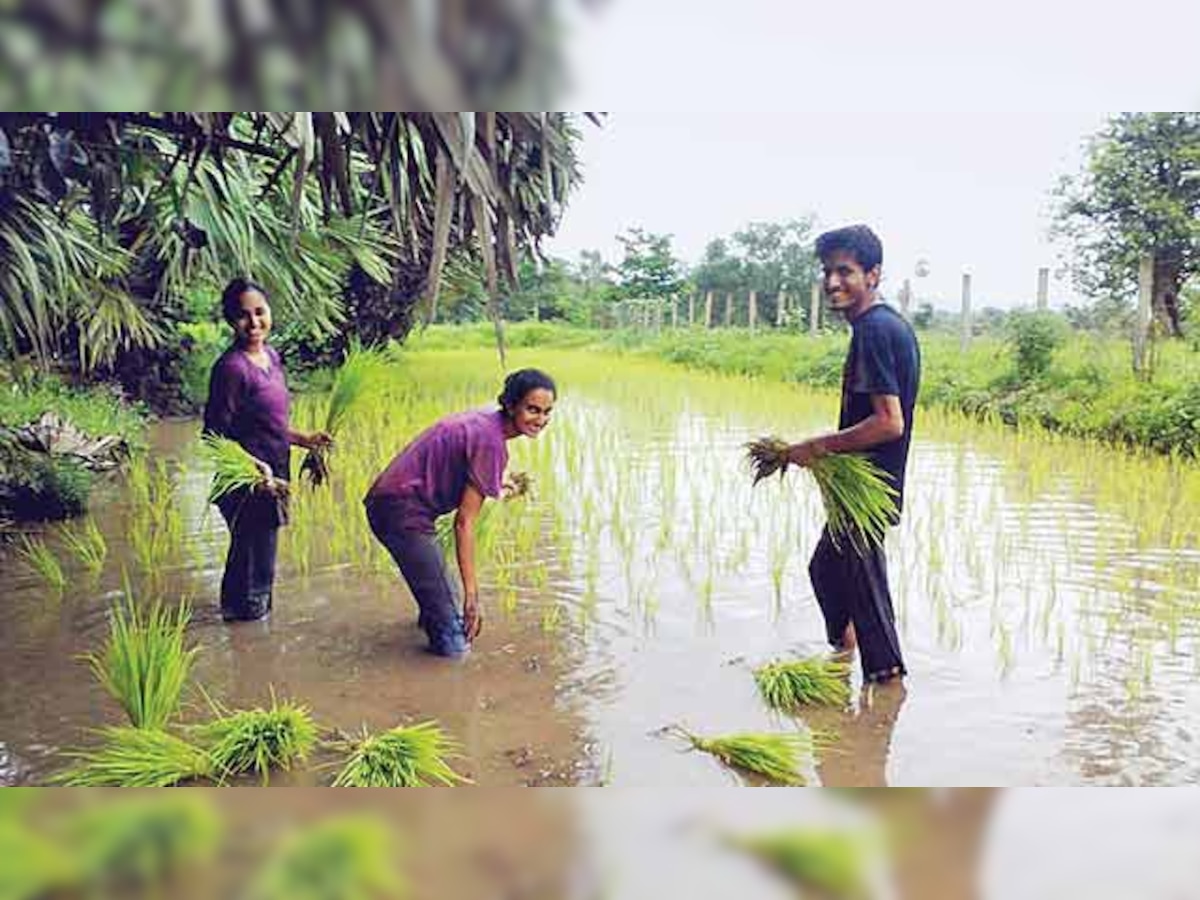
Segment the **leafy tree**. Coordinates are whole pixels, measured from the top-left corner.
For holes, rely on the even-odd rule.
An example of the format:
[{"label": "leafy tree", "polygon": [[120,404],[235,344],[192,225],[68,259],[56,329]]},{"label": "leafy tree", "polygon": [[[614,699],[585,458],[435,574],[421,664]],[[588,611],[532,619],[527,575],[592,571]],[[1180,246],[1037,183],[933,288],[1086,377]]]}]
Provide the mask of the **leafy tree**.
[{"label": "leafy tree", "polygon": [[1071,239],[1078,255],[1074,273],[1081,290],[1093,296],[1129,297],[1135,295],[1139,260],[1146,253],[1154,257],[1153,310],[1162,332],[1178,337],[1182,333],[1180,298],[1183,285],[1200,270],[1200,113],[1128,113],[1115,117],[1090,143],[1083,171],[1074,177],[1064,178],[1057,191],[1056,232]]},{"label": "leafy tree", "polygon": [[618,267],[621,297],[633,299],[668,298],[679,293],[683,285],[683,265],[673,254],[670,235],[652,233],[639,228],[632,228],[616,238],[624,247],[624,257]]}]

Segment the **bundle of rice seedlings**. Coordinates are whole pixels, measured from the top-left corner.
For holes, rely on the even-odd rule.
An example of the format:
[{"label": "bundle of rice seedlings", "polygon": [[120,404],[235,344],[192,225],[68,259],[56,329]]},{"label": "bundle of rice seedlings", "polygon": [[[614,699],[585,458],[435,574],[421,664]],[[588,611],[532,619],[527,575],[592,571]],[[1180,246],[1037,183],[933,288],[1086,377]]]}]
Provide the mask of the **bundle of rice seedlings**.
[{"label": "bundle of rice seedlings", "polygon": [[349,750],[349,757],[334,781],[333,787],[421,787],[434,785],[453,786],[462,783],[470,783],[470,779],[460,775],[450,767],[447,758],[457,754],[459,745],[443,732],[436,722],[428,721],[411,726],[398,727],[373,736],[364,728],[359,736],[342,742],[342,746]]},{"label": "bundle of rice seedlings", "polygon": [[29,823],[0,815],[0,897],[10,900],[36,900],[42,898],[77,896],[71,892],[75,885],[74,859],[71,853],[31,827]]},{"label": "bundle of rice seedlings", "polygon": [[102,571],[107,555],[107,543],[94,519],[89,518],[83,528],[81,533],[71,529],[62,529],[61,536],[63,541],[92,577],[97,577]]},{"label": "bundle of rice seedlings", "polygon": [[840,900],[867,900],[871,895],[868,872],[868,844],[862,835],[851,832],[812,828],[793,828],[756,835],[729,836],[727,840],[733,846],[751,854],[772,868],[797,888]]},{"label": "bundle of rice seedlings", "polygon": [[176,736],[160,730],[121,726],[102,729],[103,743],[95,749],[69,751],[66,756],[77,761],[73,766],[52,779],[57,784],[70,787],[168,787],[187,780],[208,777],[212,770],[211,760],[205,751]]},{"label": "bundle of rice seedlings", "polygon": [[286,701],[279,702],[272,691],[270,709],[229,711],[210,701],[219,718],[193,729],[197,741],[208,749],[215,773],[222,779],[253,771],[261,776],[264,785],[268,783],[270,770],[274,767],[288,772],[294,763],[305,761],[316,742],[317,729],[306,707]]},{"label": "bundle of rice seedlings", "polygon": [[532,490],[533,476],[529,473],[522,471],[513,472],[508,475],[504,493],[505,499],[513,499],[528,496]]},{"label": "bundle of rice seedlings", "polygon": [[208,499],[211,504],[233,492],[242,489],[252,489],[268,485],[272,481],[263,472],[254,457],[235,441],[215,434],[204,434],[201,440],[201,454],[214,469],[214,476]]},{"label": "bundle of rice seedlings", "polygon": [[712,754],[727,765],[760,775],[777,783],[790,786],[803,785],[807,782],[799,769],[802,756],[813,751],[812,740],[802,733],[770,734],[740,733],[711,738],[699,736],[679,726],[672,726],[669,730],[684,738],[693,748]]},{"label": "bundle of rice seedlings", "polygon": [[30,569],[55,591],[60,591],[65,587],[66,579],[58,559],[41,538],[32,538],[23,535],[19,553],[26,562]]},{"label": "bundle of rice seedlings", "polygon": [[323,821],[288,835],[252,882],[248,895],[249,900],[324,900],[328,898],[372,898],[376,900],[399,900],[407,895],[406,884],[397,864],[398,838],[386,821],[368,815],[350,815]]},{"label": "bundle of rice seedlings", "polygon": [[[887,529],[893,524],[897,515],[896,500],[897,492],[890,480],[890,476],[864,455],[850,453],[838,453],[817,457],[806,467],[815,480],[821,493],[831,537],[838,546],[846,538],[861,554],[882,542]],[[788,443],[777,437],[764,437],[746,444],[747,459],[754,475],[754,484],[778,472],[782,478],[788,467]]]},{"label": "bundle of rice seedlings", "polygon": [[[324,427],[324,431],[333,438],[337,437],[343,426],[382,382],[385,375],[386,360],[379,351],[352,346],[335,377],[329,398]],[[300,469],[314,487],[322,484],[329,479],[328,455],[330,448],[320,447],[308,451]]]},{"label": "bundle of rice seedlings", "polygon": [[813,657],[794,661],[779,661],[763,665],[754,671],[754,679],[764,701],[772,708],[792,713],[804,705],[820,705],[842,708],[849,704],[851,697],[849,681],[851,667],[848,663],[821,657]]},{"label": "bundle of rice seedlings", "polygon": [[81,895],[100,897],[165,897],[174,880],[195,867],[212,863],[219,848],[222,832],[222,821],[209,796],[204,792],[160,791],[131,797],[108,798],[84,808],[64,823],[64,831],[84,884],[89,888]]},{"label": "bundle of rice seedlings", "polygon": [[198,650],[185,648],[185,635],[191,614],[189,604],[184,600],[173,610],[168,610],[157,600],[146,610],[140,610],[127,588],[124,602],[115,606],[111,612],[109,637],[102,652],[89,654],[84,657],[99,682],[120,705],[135,728],[158,729],[164,727],[176,712]]}]

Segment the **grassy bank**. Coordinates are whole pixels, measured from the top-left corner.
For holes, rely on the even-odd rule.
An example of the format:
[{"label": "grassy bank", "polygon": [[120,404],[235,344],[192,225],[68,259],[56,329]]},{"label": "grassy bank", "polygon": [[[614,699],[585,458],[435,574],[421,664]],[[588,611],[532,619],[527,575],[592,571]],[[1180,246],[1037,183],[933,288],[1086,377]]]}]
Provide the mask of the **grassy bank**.
[{"label": "grassy bank", "polygon": [[17,427],[37,421],[45,412],[55,412],[92,438],[116,433],[134,447],[144,446],[148,413],[142,406],[125,401],[117,392],[104,385],[84,388],[71,387],[52,377],[29,381],[6,380],[0,376],[0,427]]},{"label": "grassy bank", "polygon": [[[923,373],[921,403],[955,409],[974,416],[996,418],[1016,427],[1032,423],[1060,433],[1190,457],[1200,456],[1200,353],[1179,341],[1158,347],[1155,375],[1150,382],[1139,381],[1131,372],[1129,343],[1121,339],[1074,332],[1055,353],[1048,370],[1033,378],[1018,376],[1014,346],[998,338],[978,338],[967,353],[960,352],[958,336],[922,331]],[[508,326],[507,335],[511,347],[592,347],[599,350],[645,354],[688,367],[837,389],[848,337],[845,333],[817,336],[763,332],[752,334],[745,329],[664,331],[658,334],[629,331],[601,332],[543,323],[521,323]],[[495,336],[490,324],[454,327],[435,327],[411,339],[414,345],[430,349],[493,346]]]}]

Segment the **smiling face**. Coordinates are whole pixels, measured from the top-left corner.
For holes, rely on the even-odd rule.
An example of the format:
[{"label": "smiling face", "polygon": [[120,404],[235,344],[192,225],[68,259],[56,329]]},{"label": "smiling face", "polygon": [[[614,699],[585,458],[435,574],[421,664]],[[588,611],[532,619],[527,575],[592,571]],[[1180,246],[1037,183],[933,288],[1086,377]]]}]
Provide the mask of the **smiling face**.
[{"label": "smiling face", "polygon": [[231,323],[241,347],[253,353],[261,349],[272,326],[272,319],[270,307],[264,295],[258,291],[252,289],[243,292],[239,298],[240,310],[237,316]]},{"label": "smiling face", "polygon": [[851,251],[837,250],[822,260],[824,276],[824,289],[829,307],[850,319],[854,319],[874,302],[874,293],[879,284],[880,270],[878,266],[868,271],[864,270]]},{"label": "smiling face", "polygon": [[524,435],[534,439],[548,424],[555,400],[555,393],[545,388],[536,388],[527,392],[515,406],[508,408],[507,411],[513,435]]}]

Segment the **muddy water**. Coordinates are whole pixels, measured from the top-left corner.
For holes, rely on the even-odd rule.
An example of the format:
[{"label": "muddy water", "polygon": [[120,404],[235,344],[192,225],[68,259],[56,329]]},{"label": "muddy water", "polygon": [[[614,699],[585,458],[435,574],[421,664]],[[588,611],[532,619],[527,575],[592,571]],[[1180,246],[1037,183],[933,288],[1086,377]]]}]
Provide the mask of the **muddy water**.
[{"label": "muddy water", "polygon": [[[803,724],[769,715],[756,697],[750,669],[773,658],[821,651],[823,629],[805,569],[822,522],[818,498],[802,473],[752,490],[740,461],[743,441],[768,431],[799,437],[832,421],[833,400],[782,386],[690,374],[647,363],[614,363],[579,353],[528,356],[556,373],[564,388],[554,424],[538,443],[514,445],[514,465],[536,472],[545,531],[536,553],[547,566],[546,583],[519,582],[511,614],[497,608],[494,571],[485,570],[486,632],[469,659],[454,665],[424,655],[411,599],[394,573],[321,560],[305,575],[283,541],[275,613],[268,624],[228,627],[214,613],[226,537],[223,525],[203,504],[208,479],[193,465],[195,422],[164,423],[153,427],[153,454],[168,461],[183,529],[183,550],[151,578],[138,570],[126,490],[118,483],[101,490],[94,516],[110,542],[109,564],[93,586],[68,562],[71,584],[57,597],[6,551],[0,584],[0,779],[11,784],[40,783],[62,765],[61,750],[87,740],[85,729],[120,718],[76,657],[100,645],[126,567],[136,588],[193,598],[198,681],[229,706],[264,703],[269,688],[307,703],[322,723],[349,730],[435,717],[464,744],[460,770],[484,786],[607,784],[619,787],[719,787],[749,782],[655,732],[674,722],[706,734],[809,726],[838,734],[837,748],[808,766],[811,783],[830,785],[1028,785],[1189,784],[1200,781],[1200,540],[1184,520],[1190,473],[1171,476],[1111,452],[1062,442],[1045,445],[986,427],[919,419],[903,524],[889,538],[890,569],[910,675],[907,687],[858,692],[853,710],[812,713]],[[330,772],[316,769],[273,779],[272,784],[321,784]]]}]

